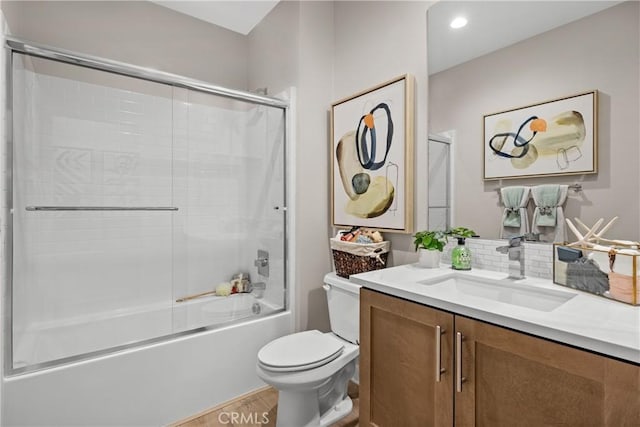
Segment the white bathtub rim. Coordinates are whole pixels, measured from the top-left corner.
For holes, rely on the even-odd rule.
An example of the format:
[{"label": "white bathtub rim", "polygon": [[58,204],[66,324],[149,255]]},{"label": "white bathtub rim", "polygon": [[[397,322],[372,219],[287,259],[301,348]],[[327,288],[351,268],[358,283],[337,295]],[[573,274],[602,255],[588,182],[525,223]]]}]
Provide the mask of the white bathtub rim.
[{"label": "white bathtub rim", "polygon": [[15,369],[11,372],[4,372],[3,381],[8,383],[22,379],[44,375],[49,373],[71,369],[105,360],[164,346],[172,345],[189,340],[200,339],[224,330],[237,328],[269,319],[275,319],[286,316],[292,316],[292,310],[283,310],[240,320],[229,324],[205,326],[195,329],[155,338],[148,340],[83,354],[62,359],[30,365],[28,367]]},{"label": "white bathtub rim", "polygon": [[[221,302],[228,298],[232,297],[211,296],[199,298],[181,303],[164,302],[128,308],[119,309],[87,315],[78,316],[62,319],[43,321],[37,321],[24,328],[25,331],[36,331],[54,329],[64,327],[82,325],[88,323],[141,314],[162,310],[173,310],[190,307],[194,305],[198,305],[215,302]],[[273,303],[262,298],[258,298],[249,293],[242,293],[233,295],[241,295],[245,298],[252,296],[255,301],[268,308],[273,309],[277,309]]]}]

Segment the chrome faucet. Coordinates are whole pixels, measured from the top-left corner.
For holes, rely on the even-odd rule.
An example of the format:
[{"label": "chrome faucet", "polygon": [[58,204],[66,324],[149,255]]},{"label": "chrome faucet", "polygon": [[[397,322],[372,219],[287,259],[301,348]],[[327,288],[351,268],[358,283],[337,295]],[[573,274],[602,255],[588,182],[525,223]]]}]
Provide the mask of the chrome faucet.
[{"label": "chrome faucet", "polygon": [[524,246],[522,244],[524,238],[523,236],[511,237],[508,246],[497,247],[496,251],[504,254],[508,254],[509,264],[509,278],[514,279],[521,279],[525,278],[524,274],[525,268]]},{"label": "chrome faucet", "polygon": [[262,298],[266,289],[266,283],[264,282],[254,282],[248,284],[246,289],[245,292],[249,292],[253,294],[256,298]]}]

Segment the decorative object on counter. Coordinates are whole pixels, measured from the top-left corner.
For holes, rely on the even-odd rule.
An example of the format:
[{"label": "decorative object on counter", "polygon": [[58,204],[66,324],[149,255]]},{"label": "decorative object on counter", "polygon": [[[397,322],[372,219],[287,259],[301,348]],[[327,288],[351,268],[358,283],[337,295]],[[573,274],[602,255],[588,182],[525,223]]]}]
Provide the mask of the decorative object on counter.
[{"label": "decorative object on counter", "polygon": [[[426,230],[418,232],[414,236],[414,240],[415,250],[419,253],[418,266],[426,268],[435,268],[439,267],[441,255],[448,240],[448,236],[453,236],[464,243],[464,238],[476,236],[473,230],[463,227],[457,227],[446,231],[434,231]],[[467,254],[470,256],[470,250]]]},{"label": "decorative object on counter", "polygon": [[439,267],[440,259],[444,246],[448,241],[446,232],[442,231],[430,231],[426,230],[418,232],[414,236],[414,240],[415,250],[419,253],[418,265],[425,268],[435,268]]},{"label": "decorative object on counter", "polygon": [[530,188],[523,186],[511,186],[502,188],[500,190],[502,202],[505,207],[502,218],[502,225],[500,234],[500,238],[509,237],[513,235],[524,235],[529,233],[529,222],[526,208],[529,198]]},{"label": "decorative object on counter", "polygon": [[[618,217],[616,216],[609,221],[601,230],[597,231],[604,219],[600,218],[593,227],[590,228],[583,223],[579,218],[574,218],[575,222],[586,232],[585,237],[581,234],[569,219],[566,220],[567,224],[578,239],[578,241],[569,244],[568,246],[590,247],[602,250],[606,250],[610,247],[605,245],[600,245],[600,242],[608,243],[618,247],[629,248],[640,248],[640,242],[615,239],[607,239],[603,237],[604,233],[614,224]],[[633,255],[635,252],[628,253]]]},{"label": "decorative object on counter", "polygon": [[455,270],[471,270],[471,266],[472,262],[471,253],[470,249],[466,247],[464,238],[458,238],[458,245],[452,251],[451,257],[452,261],[452,268]]},{"label": "decorative object on counter", "polygon": [[536,207],[533,214],[531,230],[534,233],[550,236],[546,240],[558,242],[565,241],[564,215],[563,206],[566,203],[568,190],[568,185],[539,185],[531,188],[531,193]]},{"label": "decorative object on counter", "polygon": [[488,180],[542,176],[597,173],[597,90],[587,92],[496,113],[485,115],[483,129],[484,179]]},{"label": "decorative object on counter", "polygon": [[603,296],[609,289],[609,279],[607,274],[601,270],[596,261],[585,257],[580,258],[567,264],[566,271],[566,286]]},{"label": "decorative object on counter", "polygon": [[463,227],[455,227],[447,232],[458,240],[458,245],[453,249],[451,254],[452,268],[456,270],[471,270],[472,266],[472,257],[471,250],[466,246],[465,238],[474,236],[476,234],[473,230]]},{"label": "decorative object on counter", "polygon": [[[351,275],[379,269],[386,267],[389,252],[391,245],[389,241],[384,241],[368,243],[361,243],[342,240],[342,236],[344,232],[339,232],[336,237],[330,239],[330,246],[332,251],[334,266],[337,275],[341,277],[347,278]],[[383,237],[378,231],[367,229],[358,229],[360,237],[366,237],[371,240]]]},{"label": "decorative object on counter", "polygon": [[413,188],[414,82],[413,76],[404,75],[331,104],[331,193],[332,225],[339,227],[353,224],[409,234],[413,227]]},{"label": "decorative object on counter", "polygon": [[615,249],[611,249],[608,253],[609,259],[609,268],[610,270],[608,274],[609,282],[609,290],[612,298],[632,304],[640,304],[640,289],[638,289],[635,281],[637,278],[637,272],[632,276],[618,273],[614,271],[615,262],[617,253]]},{"label": "decorative object on counter", "polygon": [[[584,236],[570,220],[566,219],[567,225],[577,237],[578,241],[565,245],[554,245],[554,283],[571,287],[635,305],[640,305],[640,288],[637,283],[637,278],[640,273],[638,262],[640,243],[632,241],[611,239],[606,239],[602,236],[613,224],[618,219],[615,217],[599,230],[605,219],[601,218],[590,228],[577,218],[573,219],[585,232]],[[602,245],[601,241],[610,245]]]}]

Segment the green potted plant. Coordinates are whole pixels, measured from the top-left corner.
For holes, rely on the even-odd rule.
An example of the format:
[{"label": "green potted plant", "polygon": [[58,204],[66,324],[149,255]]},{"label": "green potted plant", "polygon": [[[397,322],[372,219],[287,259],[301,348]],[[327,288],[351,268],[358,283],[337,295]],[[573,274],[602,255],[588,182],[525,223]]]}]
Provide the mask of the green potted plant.
[{"label": "green potted plant", "polygon": [[439,265],[440,257],[444,247],[448,241],[447,236],[447,232],[441,231],[433,231],[425,230],[417,233],[413,236],[414,240],[415,248],[419,255],[418,262],[419,266],[427,268],[437,268]]},{"label": "green potted plant", "polygon": [[447,231],[446,234],[450,235],[456,238],[465,238],[472,237],[476,235],[475,231],[472,230],[468,228],[462,227],[456,227]]}]

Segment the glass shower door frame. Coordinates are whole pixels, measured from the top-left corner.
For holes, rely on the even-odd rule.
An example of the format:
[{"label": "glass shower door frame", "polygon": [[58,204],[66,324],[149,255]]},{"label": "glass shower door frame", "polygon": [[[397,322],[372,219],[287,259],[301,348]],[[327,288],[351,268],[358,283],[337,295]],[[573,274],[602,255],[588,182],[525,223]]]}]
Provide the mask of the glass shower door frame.
[{"label": "glass shower door frame", "polygon": [[[289,291],[290,270],[289,249],[290,224],[291,218],[287,211],[289,184],[288,152],[289,148],[289,102],[279,99],[247,92],[229,89],[185,77],[132,65],[35,44],[27,43],[17,39],[7,38],[5,51],[6,83],[5,92],[6,96],[5,145],[4,168],[5,198],[2,212],[4,219],[3,258],[4,275],[3,333],[4,339],[3,346],[4,372],[8,377],[87,359],[127,349],[151,344],[216,328],[217,326],[207,326],[122,345],[16,368],[14,367],[13,328],[13,182],[14,137],[13,132],[13,91],[14,73],[13,54],[18,53],[126,76],[188,89],[256,104],[283,109],[283,176],[285,177],[283,187],[283,205],[277,207],[282,214],[283,225],[284,283],[284,293],[283,309],[257,317],[270,316],[289,309],[291,295]],[[141,206],[134,209],[151,210],[176,210],[174,206],[152,207]],[[32,206],[29,210],[60,210],[54,206]],[[74,206],[71,210],[96,210],[95,207]],[[112,210],[119,210],[117,206],[103,207]]]}]

